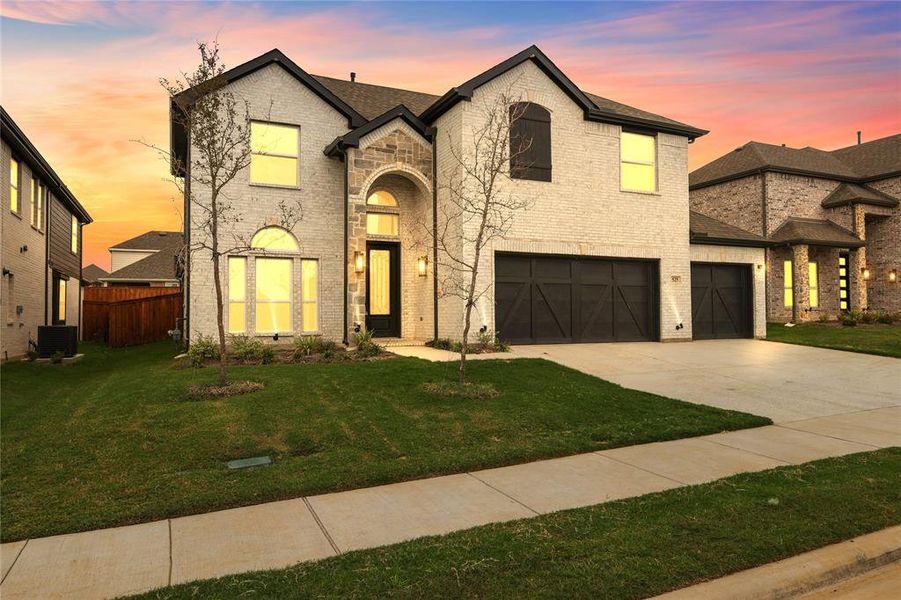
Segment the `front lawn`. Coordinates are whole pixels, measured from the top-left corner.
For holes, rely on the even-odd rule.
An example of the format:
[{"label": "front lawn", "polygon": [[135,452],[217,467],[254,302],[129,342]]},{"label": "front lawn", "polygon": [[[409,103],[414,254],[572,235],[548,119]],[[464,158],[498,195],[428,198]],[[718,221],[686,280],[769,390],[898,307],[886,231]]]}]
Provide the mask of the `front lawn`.
[{"label": "front lawn", "polygon": [[764,564],[901,523],[901,450],[894,448],[755,473],[585,508],[362,551],[280,570],[244,574],[161,589],[141,596],[146,600],[261,598],[607,598],[621,600],[643,598]]},{"label": "front lawn", "polygon": [[[173,369],[173,345],[164,343],[117,350],[84,343],[85,360],[72,365],[17,363],[2,366],[2,471],[3,541],[138,522],[319,493],[503,465],[606,448],[686,437],[768,424],[769,419],[674,400],[624,388],[540,359],[473,361],[468,368],[474,382],[493,385],[501,396],[484,399],[443,398],[426,394],[421,385],[454,377],[457,365],[401,358],[371,362],[233,367],[233,378],[263,382],[265,389],[241,396],[202,401],[183,399],[189,385],[213,382],[215,369]],[[226,469],[227,460],[272,455],[273,466],[237,471]]]},{"label": "front lawn", "polygon": [[790,328],[778,323],[769,323],[767,329],[767,340],[797,344],[901,358],[901,325],[873,324],[859,324],[854,327],[843,326],[839,323],[803,323]]}]

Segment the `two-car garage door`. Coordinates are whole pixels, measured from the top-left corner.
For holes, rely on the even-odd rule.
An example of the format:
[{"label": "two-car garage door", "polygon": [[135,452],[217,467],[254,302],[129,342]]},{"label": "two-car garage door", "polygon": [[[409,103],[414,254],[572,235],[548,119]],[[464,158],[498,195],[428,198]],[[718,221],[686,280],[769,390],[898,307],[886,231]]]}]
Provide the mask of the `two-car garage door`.
[{"label": "two-car garage door", "polygon": [[579,257],[498,253],[495,257],[495,275],[496,327],[502,340],[517,344],[540,343],[626,341],[650,341],[659,339],[658,325],[657,262],[645,260],[602,259]]}]

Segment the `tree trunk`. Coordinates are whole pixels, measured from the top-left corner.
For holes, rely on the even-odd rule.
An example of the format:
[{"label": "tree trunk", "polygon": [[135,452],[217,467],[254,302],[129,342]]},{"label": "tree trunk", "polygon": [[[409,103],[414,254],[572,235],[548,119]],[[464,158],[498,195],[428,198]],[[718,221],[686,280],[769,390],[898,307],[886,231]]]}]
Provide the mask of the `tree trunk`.
[{"label": "tree trunk", "polygon": [[460,358],[459,375],[458,382],[462,387],[466,382],[466,371],[467,341],[470,328],[472,303],[468,301],[465,312],[463,335],[461,345]]},{"label": "tree trunk", "polygon": [[214,285],[216,294],[217,314],[217,324],[220,354],[219,365],[218,383],[221,387],[227,384],[227,361],[224,319],[222,292],[220,277],[220,258],[218,254],[214,252],[213,257]]}]

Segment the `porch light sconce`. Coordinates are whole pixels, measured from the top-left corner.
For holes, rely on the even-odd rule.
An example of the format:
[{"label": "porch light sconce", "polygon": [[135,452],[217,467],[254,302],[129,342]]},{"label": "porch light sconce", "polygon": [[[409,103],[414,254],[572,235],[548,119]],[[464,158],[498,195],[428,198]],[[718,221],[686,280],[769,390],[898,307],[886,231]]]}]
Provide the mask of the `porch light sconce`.
[{"label": "porch light sconce", "polygon": [[862,278],[865,280],[869,280],[870,278],[870,270],[865,267],[861,269]]},{"label": "porch light sconce", "polygon": [[363,273],[365,265],[364,257],[364,253],[360,251],[355,251],[354,256],[354,264],[356,273]]},{"label": "porch light sconce", "polygon": [[428,258],[425,256],[420,256],[417,261],[417,272],[418,276],[423,277],[427,276],[427,272]]},{"label": "porch light sconce", "polygon": [[897,273],[896,269],[889,270],[889,274],[888,278],[890,283],[895,283],[897,280]]}]

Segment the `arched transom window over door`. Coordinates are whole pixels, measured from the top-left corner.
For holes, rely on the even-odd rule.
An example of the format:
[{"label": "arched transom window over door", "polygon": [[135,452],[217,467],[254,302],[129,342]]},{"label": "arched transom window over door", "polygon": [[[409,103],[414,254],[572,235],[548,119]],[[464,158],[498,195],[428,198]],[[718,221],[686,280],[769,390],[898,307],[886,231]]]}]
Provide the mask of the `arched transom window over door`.
[{"label": "arched transom window over door", "polygon": [[395,197],[387,191],[375,191],[367,199],[367,235],[395,237],[399,235],[399,216],[397,212],[397,202]]},{"label": "arched transom window over door", "polygon": [[267,250],[279,252],[296,252],[300,250],[297,242],[293,235],[288,231],[280,227],[270,226],[259,230],[253,237],[251,241],[251,247],[255,250]]}]

